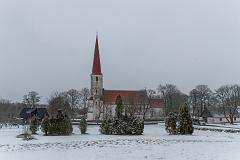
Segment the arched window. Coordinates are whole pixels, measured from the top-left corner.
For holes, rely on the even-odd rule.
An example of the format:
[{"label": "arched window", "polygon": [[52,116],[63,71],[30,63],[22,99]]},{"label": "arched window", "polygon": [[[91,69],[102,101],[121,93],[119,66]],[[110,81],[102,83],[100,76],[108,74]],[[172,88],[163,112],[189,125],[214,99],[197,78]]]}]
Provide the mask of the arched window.
[{"label": "arched window", "polygon": [[98,81],[98,77],[96,77],[96,81]]}]

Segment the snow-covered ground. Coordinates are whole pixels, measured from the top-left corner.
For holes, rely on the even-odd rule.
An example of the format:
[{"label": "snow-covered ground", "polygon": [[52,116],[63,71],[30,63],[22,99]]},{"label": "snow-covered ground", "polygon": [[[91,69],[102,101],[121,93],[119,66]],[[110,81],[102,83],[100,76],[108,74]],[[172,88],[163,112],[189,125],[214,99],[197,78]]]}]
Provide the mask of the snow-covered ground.
[{"label": "snow-covered ground", "polygon": [[145,128],[144,134],[140,136],[125,136],[105,135],[101,135],[98,130],[99,126],[88,126],[88,135],[81,135],[79,130],[76,126],[74,129],[74,134],[71,136],[44,136],[40,133],[35,136],[36,140],[26,141],[14,137],[21,133],[21,129],[16,128],[8,129],[4,128],[0,130],[0,160],[78,160],[119,160],[123,159],[128,160],[144,160],[148,159],[157,160],[234,160],[240,159],[240,134],[236,133],[226,133],[207,131],[202,131],[196,130],[192,136],[188,135],[179,135],[177,136],[169,135],[165,132],[163,124],[158,125],[146,125]]},{"label": "snow-covered ground", "polygon": [[207,124],[211,126],[216,126],[224,128],[231,128],[236,129],[240,129],[240,123],[235,123],[234,125],[226,124]]}]

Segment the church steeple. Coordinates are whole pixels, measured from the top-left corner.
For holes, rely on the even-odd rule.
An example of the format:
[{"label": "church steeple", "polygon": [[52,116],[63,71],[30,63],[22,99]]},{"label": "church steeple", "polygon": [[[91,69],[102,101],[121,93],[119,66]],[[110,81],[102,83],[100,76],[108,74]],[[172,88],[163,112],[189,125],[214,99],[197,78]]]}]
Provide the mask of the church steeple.
[{"label": "church steeple", "polygon": [[96,36],[96,40],[94,52],[94,56],[92,69],[91,78],[91,95],[93,96],[94,100],[95,101],[99,101],[102,94],[103,86],[103,75],[101,71],[100,55],[99,52],[98,35]]},{"label": "church steeple", "polygon": [[[99,115],[99,107],[100,107],[102,103],[101,99],[103,91],[103,76],[101,71],[101,67],[99,51],[98,38],[98,36],[96,36],[96,40],[94,54],[93,64],[92,68],[91,79],[91,91],[92,103],[90,109],[92,113],[93,111],[93,115]],[[97,117],[92,117],[94,120],[99,118]]]},{"label": "church steeple", "polygon": [[92,70],[92,75],[102,75],[101,69],[101,65],[99,51],[98,39],[98,35],[97,34],[96,39],[95,45],[94,56]]}]

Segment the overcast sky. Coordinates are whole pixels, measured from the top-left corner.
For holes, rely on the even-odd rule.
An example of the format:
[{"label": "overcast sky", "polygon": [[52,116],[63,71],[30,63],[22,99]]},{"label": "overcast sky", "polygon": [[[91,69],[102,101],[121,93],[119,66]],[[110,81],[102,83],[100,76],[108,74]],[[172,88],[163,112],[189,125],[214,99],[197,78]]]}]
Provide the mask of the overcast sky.
[{"label": "overcast sky", "polygon": [[157,88],[158,84],[175,83],[181,91],[187,93],[198,84],[207,84],[212,90],[224,84],[240,83],[240,0],[234,0],[117,0],[23,0],[0,0],[0,97],[21,101],[23,95],[33,90],[37,91],[42,97],[44,102],[53,91],[64,91],[72,88],[79,89],[90,86],[90,77],[96,32],[97,30],[99,35],[100,54],[104,79],[104,88],[111,89],[130,89]]}]

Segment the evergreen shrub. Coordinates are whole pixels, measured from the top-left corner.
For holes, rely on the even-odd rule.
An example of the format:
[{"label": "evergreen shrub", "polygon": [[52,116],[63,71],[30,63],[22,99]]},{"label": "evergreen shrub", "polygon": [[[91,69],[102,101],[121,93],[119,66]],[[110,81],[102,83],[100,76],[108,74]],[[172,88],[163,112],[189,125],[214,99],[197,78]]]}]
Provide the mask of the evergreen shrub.
[{"label": "evergreen shrub", "polygon": [[30,121],[30,128],[29,128],[32,133],[32,134],[36,134],[37,131],[39,126],[39,122],[36,116],[33,116]]},{"label": "evergreen shrub", "polygon": [[87,122],[85,117],[82,117],[80,122],[79,126],[81,133],[81,134],[85,134],[87,130]]},{"label": "evergreen shrub", "polygon": [[46,136],[49,132],[50,126],[50,120],[48,116],[44,118],[41,124],[41,129],[43,133],[45,133]]},{"label": "evergreen shrub", "polygon": [[192,134],[194,130],[192,122],[191,116],[188,110],[188,108],[186,104],[185,104],[180,107],[179,116],[179,122],[178,133],[181,134]]},{"label": "evergreen shrub", "polygon": [[[69,135],[71,134],[73,130],[70,118],[69,117],[67,114],[63,114],[61,110],[59,110],[56,116],[52,116],[49,120],[49,124],[47,130],[47,135]],[[47,129],[46,128],[42,122],[42,128],[43,128]],[[46,132],[45,133],[46,135]]]},{"label": "evergreen shrub", "polygon": [[189,134],[191,135],[192,134],[194,130],[192,122],[191,116],[188,110],[187,104],[185,104],[181,106],[177,117],[176,113],[170,112],[165,120],[165,127],[166,131],[170,134],[180,134],[184,135]]},{"label": "evergreen shrub", "polygon": [[174,112],[170,112],[165,120],[165,127],[166,131],[170,134],[177,134],[177,116]]},{"label": "evergreen shrub", "polygon": [[116,113],[114,117],[113,118],[110,116],[105,116],[100,126],[100,132],[103,134],[125,135],[140,135],[143,133],[144,129],[144,124],[143,120],[140,120],[139,118],[127,115],[128,114],[123,115],[123,105],[122,100],[120,94],[116,99]]}]

